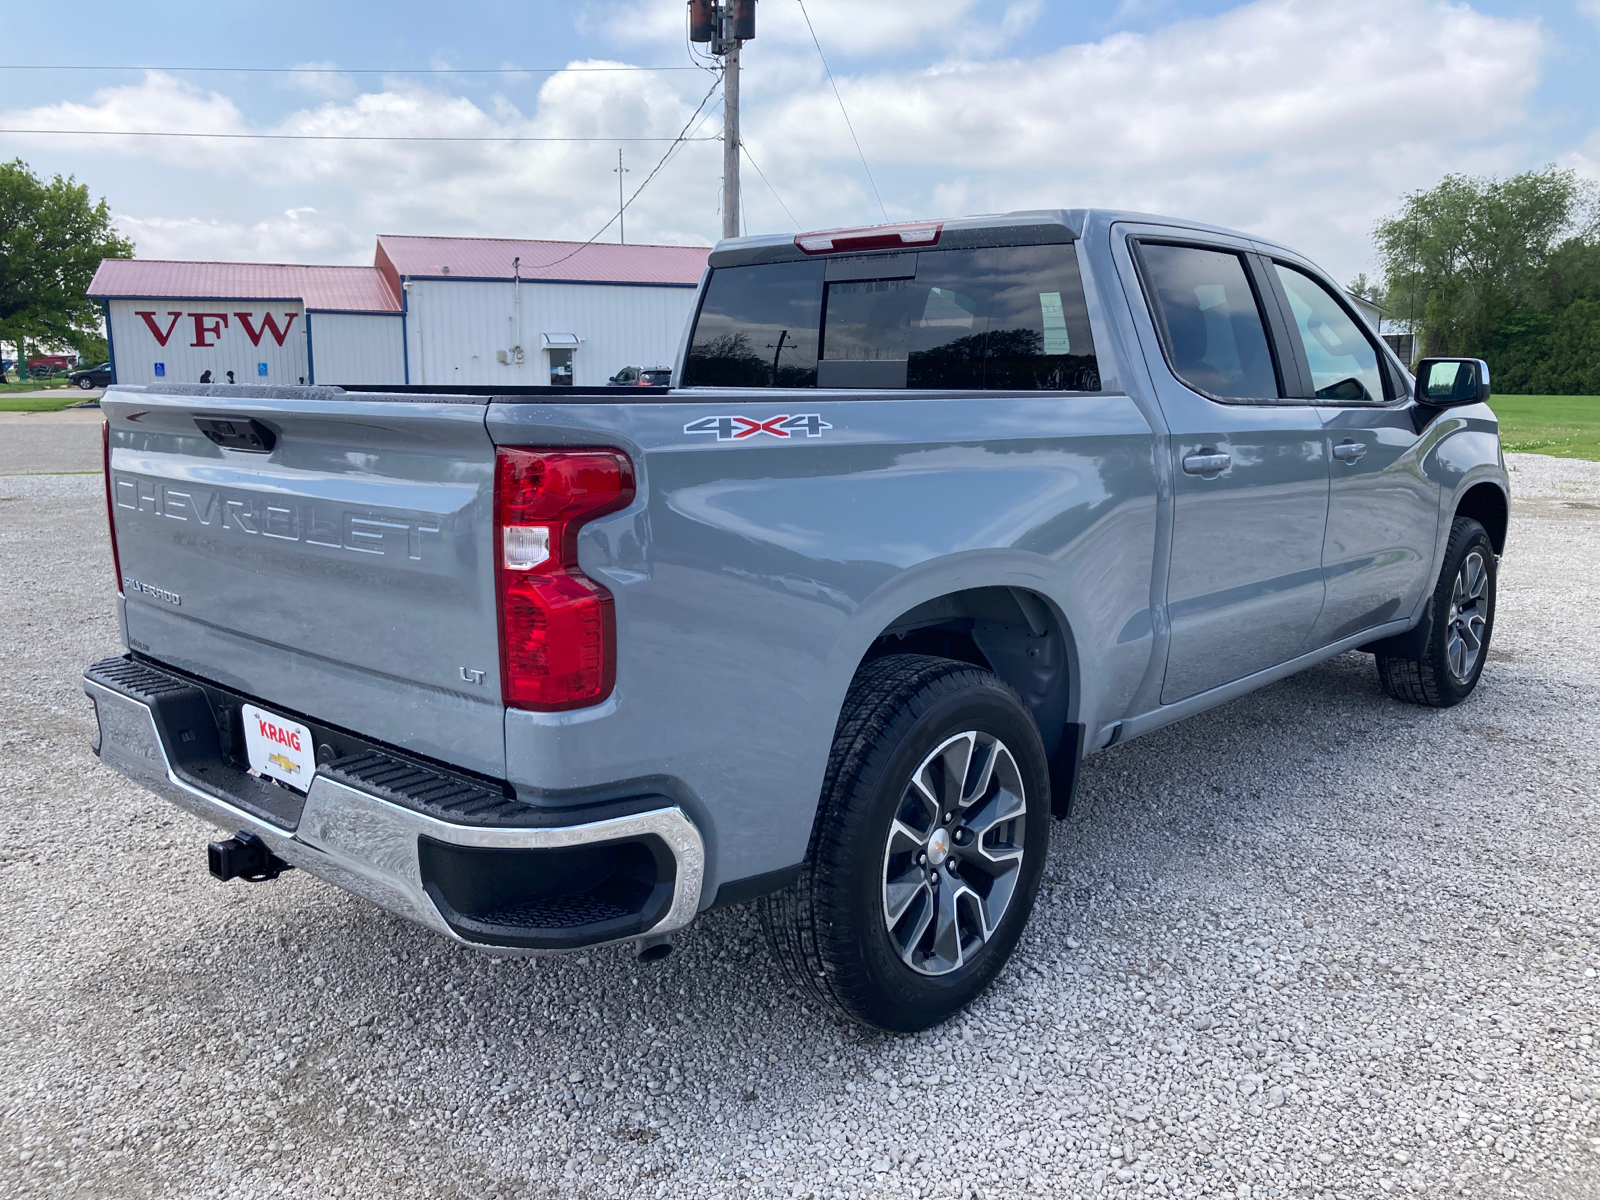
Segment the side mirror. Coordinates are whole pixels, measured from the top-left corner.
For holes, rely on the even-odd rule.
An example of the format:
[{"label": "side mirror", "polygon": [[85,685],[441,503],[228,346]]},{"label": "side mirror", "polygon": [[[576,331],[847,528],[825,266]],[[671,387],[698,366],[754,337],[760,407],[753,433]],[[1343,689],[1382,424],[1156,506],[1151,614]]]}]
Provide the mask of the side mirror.
[{"label": "side mirror", "polygon": [[1454,406],[1487,402],[1491,395],[1489,368],[1483,360],[1466,358],[1424,358],[1416,365],[1416,395],[1418,402],[1438,407]]}]

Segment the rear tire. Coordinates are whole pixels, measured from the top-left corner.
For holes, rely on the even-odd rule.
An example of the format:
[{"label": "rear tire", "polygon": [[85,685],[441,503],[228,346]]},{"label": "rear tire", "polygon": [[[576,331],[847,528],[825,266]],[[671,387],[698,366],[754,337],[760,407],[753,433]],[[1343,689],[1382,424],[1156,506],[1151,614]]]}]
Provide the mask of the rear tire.
[{"label": "rear tire", "polygon": [[1376,662],[1381,685],[1389,695],[1404,702],[1440,708],[1458,705],[1474,691],[1484,667],[1493,630],[1497,564],[1492,542],[1483,526],[1476,520],[1459,516],[1454,520],[1439,579],[1429,603],[1430,635],[1418,654],[1376,652]]},{"label": "rear tire", "polygon": [[760,917],[775,956],[796,987],[813,1000],[857,1022],[885,1030],[910,1032],[936,1025],[964,1007],[987,987],[1010,956],[1031,911],[1048,849],[1049,819],[1048,765],[1034,720],[1015,692],[994,674],[961,662],[921,655],[889,655],[866,664],[852,683],[838,723],[807,858],[795,886],[762,900]]}]

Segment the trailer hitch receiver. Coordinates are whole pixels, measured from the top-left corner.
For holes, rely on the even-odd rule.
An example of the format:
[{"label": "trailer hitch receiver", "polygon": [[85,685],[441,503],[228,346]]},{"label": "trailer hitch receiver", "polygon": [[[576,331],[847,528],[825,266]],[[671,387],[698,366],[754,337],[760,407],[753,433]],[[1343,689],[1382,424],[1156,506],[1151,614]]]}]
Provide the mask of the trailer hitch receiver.
[{"label": "trailer hitch receiver", "polygon": [[207,854],[210,873],[219,880],[224,881],[241,878],[249,882],[262,882],[276,879],[283,871],[292,869],[291,865],[275,855],[263,840],[253,833],[241,830],[233,838],[209,843]]}]

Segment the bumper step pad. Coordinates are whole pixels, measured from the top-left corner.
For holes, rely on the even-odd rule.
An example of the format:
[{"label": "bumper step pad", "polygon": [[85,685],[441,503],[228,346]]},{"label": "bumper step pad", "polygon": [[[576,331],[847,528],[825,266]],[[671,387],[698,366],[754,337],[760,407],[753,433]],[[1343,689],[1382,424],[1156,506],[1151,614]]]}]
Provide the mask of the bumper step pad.
[{"label": "bumper step pad", "polygon": [[506,795],[504,791],[469,778],[428,767],[374,749],[319,765],[319,772],[339,782],[380,797],[392,803],[452,824],[498,827],[541,824],[541,810]]},{"label": "bumper step pad", "polygon": [[[171,769],[187,783],[285,831],[296,828],[303,810],[304,796],[252,775],[225,752],[235,744],[231,711],[220,718],[205,690],[191,681],[125,656],[98,661],[85,670],[85,679],[147,706],[151,710]],[[98,735],[93,748],[100,752]]]}]

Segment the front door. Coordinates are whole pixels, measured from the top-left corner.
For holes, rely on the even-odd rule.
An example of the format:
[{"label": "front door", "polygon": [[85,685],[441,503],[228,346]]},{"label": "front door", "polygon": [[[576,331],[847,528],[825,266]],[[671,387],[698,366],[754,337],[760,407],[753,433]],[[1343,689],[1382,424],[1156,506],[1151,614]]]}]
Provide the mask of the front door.
[{"label": "front door", "polygon": [[1327,645],[1383,623],[1410,616],[1430,579],[1440,506],[1439,488],[1423,471],[1424,439],[1417,433],[1412,406],[1400,386],[1397,371],[1385,371],[1378,343],[1324,282],[1296,265],[1278,261],[1271,264],[1292,324],[1291,341],[1307,380],[1304,393],[1317,404],[1328,435],[1332,462],[1328,525],[1323,552],[1326,594],[1321,615],[1311,636],[1312,647]]},{"label": "front door", "polygon": [[1328,463],[1322,417],[1313,405],[1288,398],[1298,379],[1286,380],[1268,335],[1265,264],[1242,247],[1225,244],[1178,243],[1141,238],[1133,249],[1160,347],[1150,358],[1158,398],[1169,427],[1175,516],[1166,600],[1171,634],[1161,701],[1168,704],[1286,661],[1301,653],[1321,611],[1324,589],[1321,558],[1328,508]]}]

